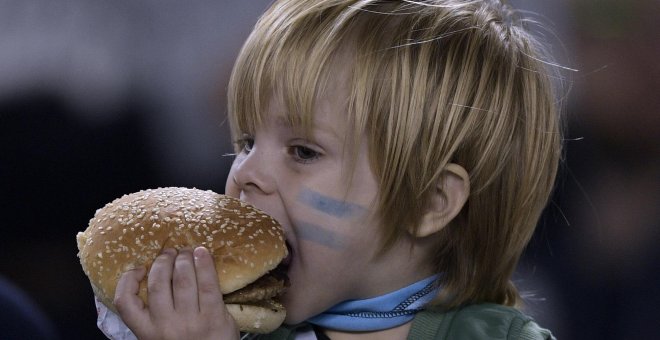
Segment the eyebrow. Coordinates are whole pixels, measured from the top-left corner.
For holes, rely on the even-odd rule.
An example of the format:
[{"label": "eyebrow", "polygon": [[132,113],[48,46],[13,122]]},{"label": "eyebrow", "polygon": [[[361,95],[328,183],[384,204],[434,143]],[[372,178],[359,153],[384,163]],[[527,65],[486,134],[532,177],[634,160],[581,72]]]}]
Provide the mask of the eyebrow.
[{"label": "eyebrow", "polygon": [[298,195],[297,200],[302,203],[316,210],[335,217],[342,218],[349,218],[364,213],[367,209],[357,204],[347,202],[333,198],[307,188],[303,188]]},{"label": "eyebrow", "polygon": [[[338,140],[342,140],[338,133],[332,128],[328,126],[320,126],[314,123],[312,125],[312,130],[316,130],[327,133],[331,135]],[[275,124],[278,126],[288,128],[293,128],[294,124],[287,120],[284,115],[278,115],[275,119]]]}]

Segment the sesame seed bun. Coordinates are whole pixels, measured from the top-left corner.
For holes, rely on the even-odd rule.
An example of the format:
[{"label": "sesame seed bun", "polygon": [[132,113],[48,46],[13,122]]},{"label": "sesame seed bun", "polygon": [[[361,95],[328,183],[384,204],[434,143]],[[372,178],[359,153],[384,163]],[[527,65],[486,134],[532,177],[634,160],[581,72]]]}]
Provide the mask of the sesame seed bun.
[{"label": "sesame seed bun", "polygon": [[[118,280],[123,272],[143,265],[149,270],[154,258],[165,248],[181,249],[202,246],[208,248],[214,258],[222,295],[228,295],[252,283],[274,269],[288,254],[281,226],[271,217],[243,201],[209,191],[195,189],[170,187],[140,191],[117,199],[96,212],[87,229],[77,234],[78,254],[83,270],[90,280],[95,295],[110,309],[116,312],[113,301]],[[229,312],[233,315],[242,331],[270,332],[284,321],[285,313],[283,306],[275,302],[227,303]],[[140,283],[139,296],[147,304],[147,277]]]}]

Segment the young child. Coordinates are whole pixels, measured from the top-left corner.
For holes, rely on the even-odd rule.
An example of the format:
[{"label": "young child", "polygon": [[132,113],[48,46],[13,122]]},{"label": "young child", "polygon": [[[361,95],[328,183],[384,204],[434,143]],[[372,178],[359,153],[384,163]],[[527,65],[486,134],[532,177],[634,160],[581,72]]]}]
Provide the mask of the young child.
[{"label": "young child", "polygon": [[[238,151],[226,184],[226,193],[251,203],[274,216],[284,227],[292,256],[288,271],[291,285],[282,301],[287,309],[286,326],[263,338],[400,339],[553,338],[517,309],[521,299],[509,279],[551,193],[561,153],[560,127],[554,92],[541,47],[521,26],[520,20],[498,1],[467,1],[279,0],[262,17],[240,52],[229,86],[229,121]],[[128,271],[121,279],[117,292],[118,312],[139,339],[231,339],[239,336],[223,305],[209,254],[203,247],[190,251],[163,251],[150,271],[150,305],[147,309],[134,294],[145,270]],[[198,284],[181,285],[185,278]]]}]

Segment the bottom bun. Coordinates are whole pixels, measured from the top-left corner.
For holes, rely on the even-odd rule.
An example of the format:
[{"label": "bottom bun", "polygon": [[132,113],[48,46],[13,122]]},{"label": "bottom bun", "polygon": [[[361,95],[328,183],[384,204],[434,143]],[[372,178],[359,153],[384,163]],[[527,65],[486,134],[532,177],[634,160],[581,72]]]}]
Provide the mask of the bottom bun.
[{"label": "bottom bun", "polygon": [[226,304],[227,309],[234,319],[238,327],[242,332],[255,333],[268,333],[273,331],[279,327],[283,322],[286,316],[286,312],[283,306],[277,302],[272,301],[264,301],[257,305],[233,304]]},{"label": "bottom bun", "polygon": [[[251,305],[243,304],[225,304],[229,313],[234,319],[240,331],[250,333],[269,333],[275,330],[283,323],[286,316],[286,310],[282,304],[273,300],[266,300]],[[92,284],[92,288],[98,300],[102,302],[109,310],[118,315],[119,315],[112,301],[99,290],[96,286]]]}]

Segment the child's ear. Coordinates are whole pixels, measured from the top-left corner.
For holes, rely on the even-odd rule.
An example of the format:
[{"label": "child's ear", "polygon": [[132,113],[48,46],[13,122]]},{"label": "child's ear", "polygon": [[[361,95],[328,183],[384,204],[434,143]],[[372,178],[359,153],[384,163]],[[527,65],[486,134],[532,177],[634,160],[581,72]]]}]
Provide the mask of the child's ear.
[{"label": "child's ear", "polygon": [[420,237],[425,237],[433,234],[441,230],[453,220],[461,210],[469,197],[470,187],[469,175],[465,169],[459,165],[451,163],[446,166],[436,184],[434,192],[430,200],[430,205],[424,215],[415,236]]}]

